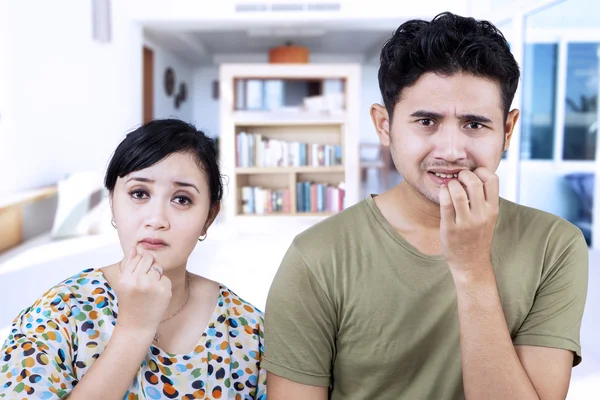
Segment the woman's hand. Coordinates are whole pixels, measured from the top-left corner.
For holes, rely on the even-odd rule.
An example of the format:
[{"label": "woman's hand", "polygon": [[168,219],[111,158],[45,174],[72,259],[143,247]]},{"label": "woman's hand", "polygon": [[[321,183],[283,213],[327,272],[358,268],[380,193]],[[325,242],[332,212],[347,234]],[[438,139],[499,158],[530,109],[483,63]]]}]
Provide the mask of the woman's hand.
[{"label": "woman's hand", "polygon": [[122,272],[118,284],[118,312],[117,325],[127,330],[146,332],[153,337],[168,306],[172,295],[172,287],[170,279],[163,275],[162,268],[156,263],[152,254],[148,253],[139,254],[134,246],[130,252],[127,258],[122,261],[120,267]]}]

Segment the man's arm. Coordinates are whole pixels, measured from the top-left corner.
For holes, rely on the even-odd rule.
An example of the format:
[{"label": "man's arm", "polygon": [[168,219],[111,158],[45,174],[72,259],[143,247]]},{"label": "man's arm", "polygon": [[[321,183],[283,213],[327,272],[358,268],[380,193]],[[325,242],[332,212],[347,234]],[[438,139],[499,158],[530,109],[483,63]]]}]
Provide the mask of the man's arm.
[{"label": "man's arm", "polygon": [[528,346],[513,346],[501,304],[492,268],[485,267],[491,272],[486,278],[470,281],[456,281],[464,389],[467,399],[504,399],[508,398],[549,400],[554,399],[565,399],[568,389],[573,359],[573,353],[567,350]]},{"label": "man's arm", "polygon": [[316,275],[308,266],[300,250],[294,242],[287,251],[270,288],[265,311],[265,354],[261,366],[267,370],[267,391],[269,400],[320,399],[328,399],[328,390],[331,380],[331,367],[335,356],[336,316],[335,307],[321,276]]},{"label": "man's arm", "polygon": [[267,377],[268,385],[268,396],[269,400],[303,400],[307,399],[316,400],[328,400],[328,388],[324,387],[306,385],[294,382],[271,373],[268,373]]},{"label": "man's arm", "polygon": [[460,171],[458,179],[440,187],[441,242],[444,255],[456,285],[464,388],[467,399],[564,399],[569,386],[570,369],[580,361],[579,334],[587,289],[588,249],[581,233],[575,226],[557,221],[551,229],[552,233],[546,254],[547,258],[532,308],[513,339],[509,333],[499,295],[491,259],[491,246],[499,209],[499,191],[498,176],[483,168],[472,171]]}]

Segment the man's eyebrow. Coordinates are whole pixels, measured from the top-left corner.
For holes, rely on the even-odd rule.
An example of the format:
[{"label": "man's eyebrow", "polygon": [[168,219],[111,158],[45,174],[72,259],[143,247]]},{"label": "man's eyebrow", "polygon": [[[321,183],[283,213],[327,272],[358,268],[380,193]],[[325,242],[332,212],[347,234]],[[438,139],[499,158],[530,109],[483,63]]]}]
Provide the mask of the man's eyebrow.
[{"label": "man's eyebrow", "polygon": [[420,118],[439,119],[443,118],[443,115],[432,111],[422,110],[418,110],[409,115],[412,117]]},{"label": "man's eyebrow", "polygon": [[458,115],[459,118],[463,120],[467,120],[471,122],[484,123],[492,123],[493,121],[487,117],[486,117],[482,115],[472,114],[464,114],[462,115]]},{"label": "man's eyebrow", "polygon": [[[488,124],[493,122],[491,119],[482,115],[474,114],[463,114],[461,115],[457,115],[458,118],[462,120],[467,120],[473,122],[482,123],[486,123]],[[409,115],[412,117],[419,118],[438,119],[442,119],[444,116],[441,114],[436,112],[425,110],[418,110]]]}]

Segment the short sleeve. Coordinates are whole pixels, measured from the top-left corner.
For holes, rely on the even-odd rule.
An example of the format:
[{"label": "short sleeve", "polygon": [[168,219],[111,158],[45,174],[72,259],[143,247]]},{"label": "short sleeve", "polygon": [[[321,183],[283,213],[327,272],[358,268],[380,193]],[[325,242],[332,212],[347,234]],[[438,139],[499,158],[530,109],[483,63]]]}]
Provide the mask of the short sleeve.
[{"label": "short sleeve", "polygon": [[335,308],[322,282],[317,279],[306,263],[294,242],[284,257],[269,291],[265,312],[265,358],[263,365],[269,372],[289,380],[303,384],[326,387],[330,385],[331,368],[335,354],[335,340],[337,328]]},{"label": "short sleeve", "polygon": [[258,369],[258,378],[257,389],[254,398],[257,400],[267,400],[267,371],[263,368],[262,364],[264,357],[264,353],[263,332],[261,332],[259,343],[259,349],[261,364]]},{"label": "short sleeve", "polygon": [[65,294],[53,289],[45,294],[30,307],[22,311],[13,321],[10,334],[0,350],[0,382],[3,382],[0,398],[20,398],[55,399],[67,397],[77,382],[73,367],[73,349],[75,345],[72,341],[73,326],[68,318],[71,314],[68,304],[63,299],[70,296],[70,293]]},{"label": "short sleeve", "polygon": [[532,308],[513,340],[514,345],[527,345],[548,347],[568,350],[574,353],[574,366],[581,362],[580,330],[588,288],[588,248],[583,236],[579,232],[576,236],[544,274],[539,288],[536,294]]}]

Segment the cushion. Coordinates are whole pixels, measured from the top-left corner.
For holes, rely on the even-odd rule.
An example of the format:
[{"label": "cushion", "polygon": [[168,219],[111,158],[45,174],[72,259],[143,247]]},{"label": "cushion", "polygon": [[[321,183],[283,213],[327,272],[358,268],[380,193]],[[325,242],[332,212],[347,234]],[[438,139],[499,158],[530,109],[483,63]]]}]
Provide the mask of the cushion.
[{"label": "cushion", "polygon": [[72,174],[58,183],[58,204],[52,229],[50,235],[52,239],[57,239],[89,235],[100,234],[113,229],[110,223],[112,217],[109,200],[108,193],[103,186],[103,173],[96,171],[81,171]]}]

